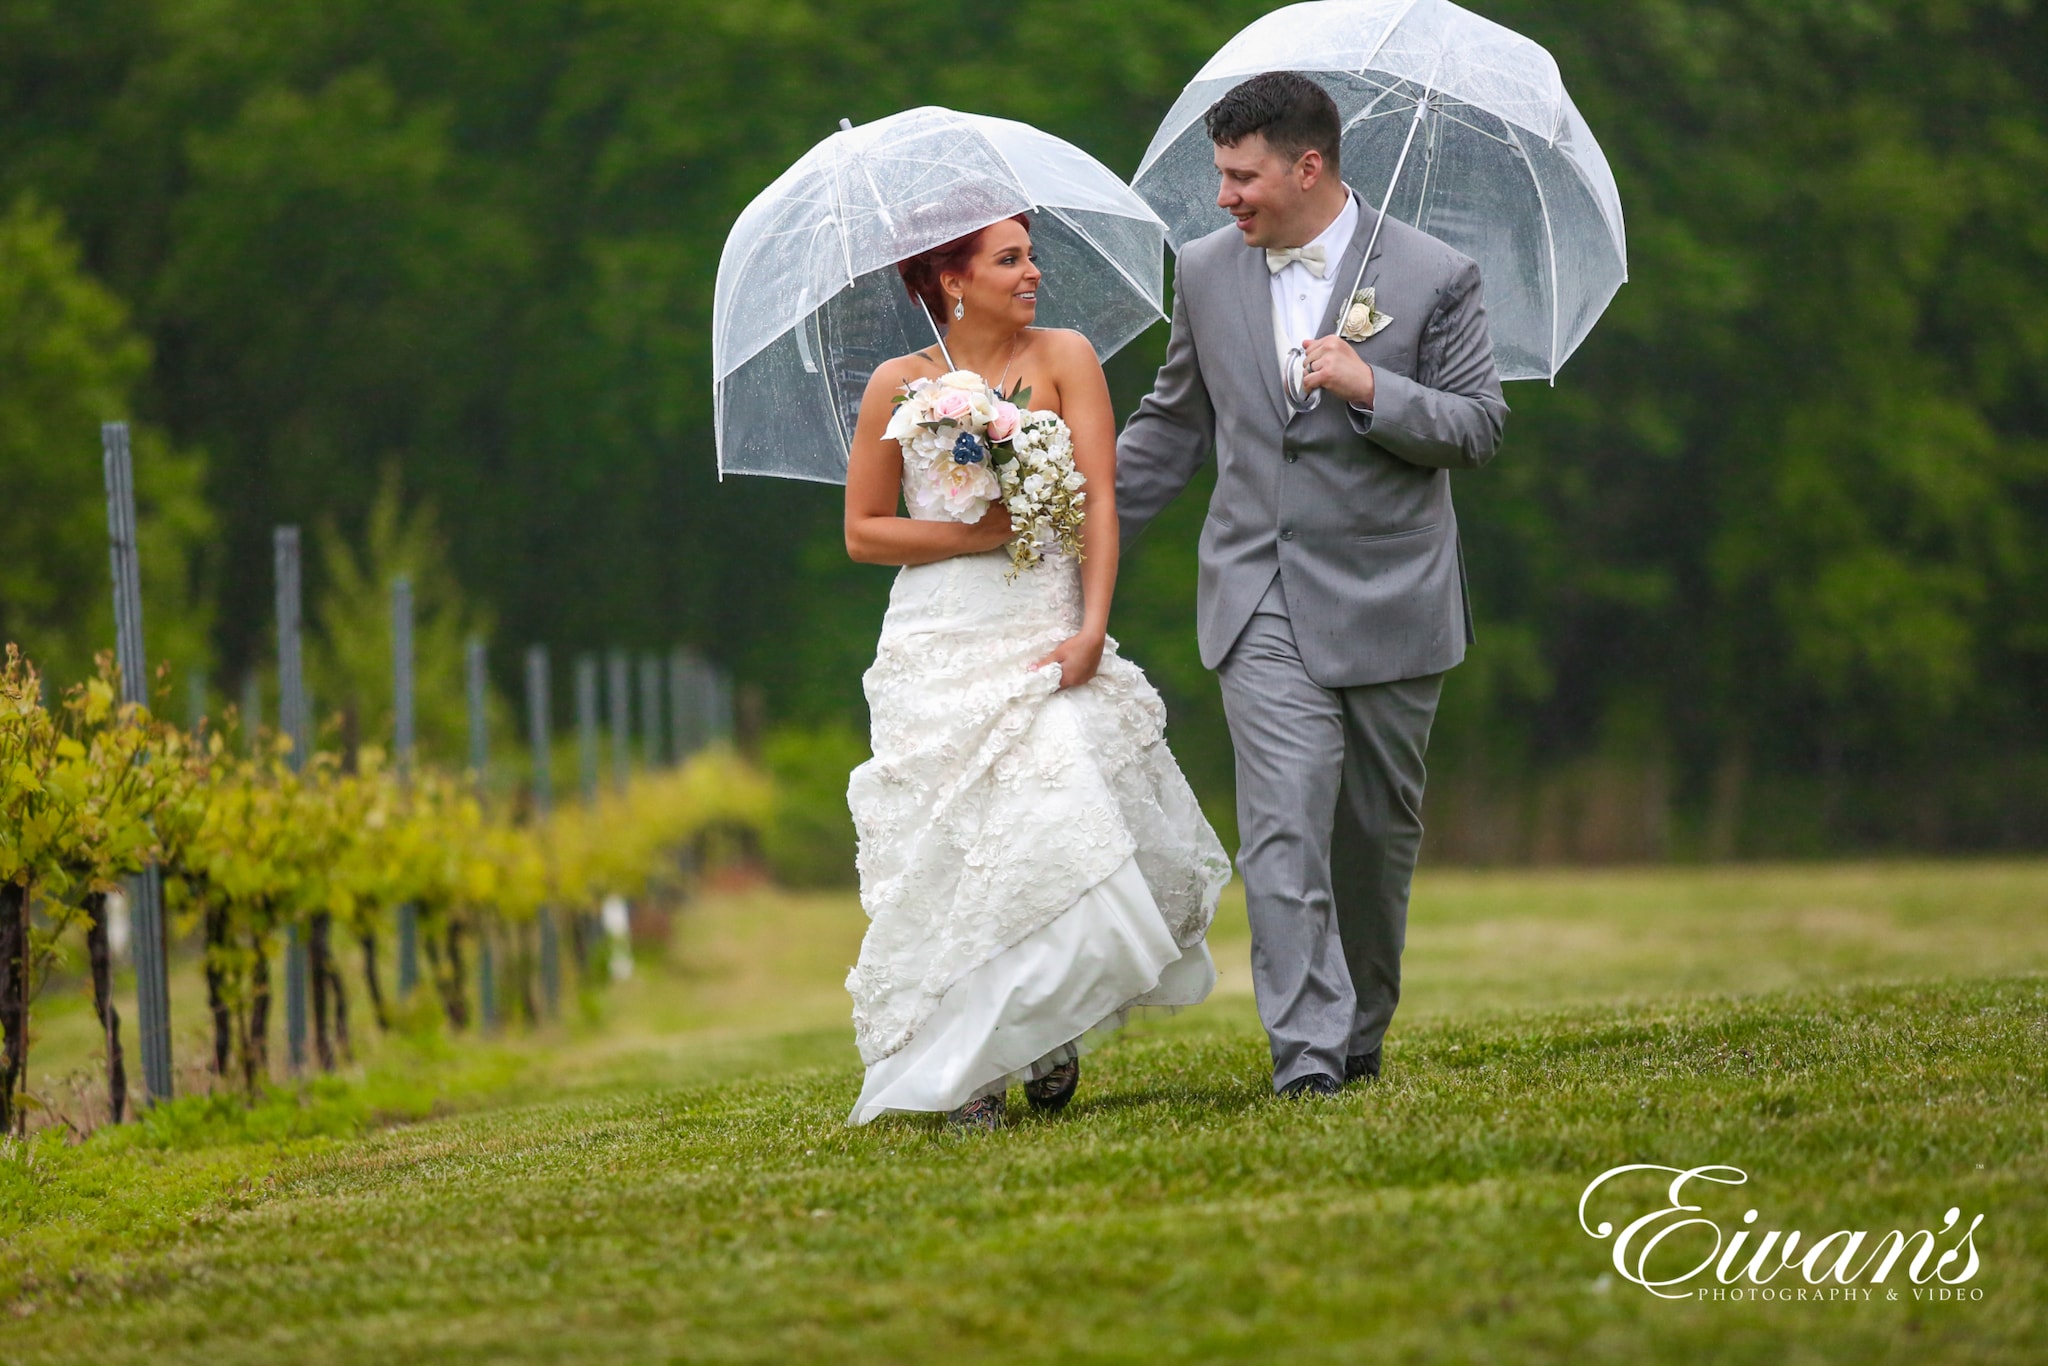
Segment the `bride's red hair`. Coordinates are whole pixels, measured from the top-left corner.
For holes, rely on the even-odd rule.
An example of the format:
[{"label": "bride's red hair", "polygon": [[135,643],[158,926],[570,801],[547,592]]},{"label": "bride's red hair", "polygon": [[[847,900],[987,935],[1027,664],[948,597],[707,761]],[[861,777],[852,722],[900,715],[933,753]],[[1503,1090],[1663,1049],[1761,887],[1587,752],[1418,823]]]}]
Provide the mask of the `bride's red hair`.
[{"label": "bride's red hair", "polygon": [[[950,320],[951,300],[945,295],[940,283],[941,273],[962,271],[976,254],[981,237],[987,230],[986,226],[973,232],[900,261],[896,266],[911,298],[921,303],[942,326]],[[1021,212],[1010,217],[1028,232],[1031,225],[1030,214]]]}]

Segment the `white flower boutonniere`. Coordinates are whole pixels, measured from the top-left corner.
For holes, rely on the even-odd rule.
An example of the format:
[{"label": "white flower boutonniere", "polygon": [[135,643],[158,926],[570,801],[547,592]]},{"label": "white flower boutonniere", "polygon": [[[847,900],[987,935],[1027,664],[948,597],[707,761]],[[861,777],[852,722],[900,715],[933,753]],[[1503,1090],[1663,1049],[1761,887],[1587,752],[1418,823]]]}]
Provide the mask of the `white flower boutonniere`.
[{"label": "white flower boutonniere", "polygon": [[1355,343],[1364,341],[1382,330],[1395,320],[1390,316],[1379,311],[1376,306],[1376,287],[1367,287],[1356,292],[1347,306],[1339,333],[1344,340]]}]

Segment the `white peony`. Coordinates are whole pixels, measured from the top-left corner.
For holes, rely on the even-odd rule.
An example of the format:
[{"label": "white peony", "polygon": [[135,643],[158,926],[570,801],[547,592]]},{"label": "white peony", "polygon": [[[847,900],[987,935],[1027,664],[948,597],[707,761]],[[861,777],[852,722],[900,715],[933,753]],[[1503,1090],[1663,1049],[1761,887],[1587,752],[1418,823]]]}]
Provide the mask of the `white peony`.
[{"label": "white peony", "polygon": [[962,522],[977,522],[987,511],[990,503],[1000,496],[1000,488],[994,475],[984,463],[947,465],[939,471],[937,482],[941,503],[950,519]]}]

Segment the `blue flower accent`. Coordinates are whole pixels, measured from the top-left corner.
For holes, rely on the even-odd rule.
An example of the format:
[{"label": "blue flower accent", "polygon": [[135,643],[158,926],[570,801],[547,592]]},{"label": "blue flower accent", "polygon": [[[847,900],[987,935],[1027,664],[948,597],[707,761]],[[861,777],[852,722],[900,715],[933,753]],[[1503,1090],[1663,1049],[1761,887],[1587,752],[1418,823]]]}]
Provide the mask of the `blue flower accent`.
[{"label": "blue flower accent", "polygon": [[988,451],[979,437],[972,433],[963,433],[957,438],[952,451],[954,464],[982,464]]}]

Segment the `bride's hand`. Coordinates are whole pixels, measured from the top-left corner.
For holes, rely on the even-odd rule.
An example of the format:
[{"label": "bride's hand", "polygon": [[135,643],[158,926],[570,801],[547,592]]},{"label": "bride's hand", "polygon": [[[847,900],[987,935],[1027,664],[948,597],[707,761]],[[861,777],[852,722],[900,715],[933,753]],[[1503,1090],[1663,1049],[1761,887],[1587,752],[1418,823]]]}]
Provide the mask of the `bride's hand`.
[{"label": "bride's hand", "polygon": [[999,548],[1005,545],[1013,538],[1014,530],[1007,507],[999,501],[993,501],[982,518],[970,526],[969,531],[972,548],[969,553],[978,553]]},{"label": "bride's hand", "polygon": [[1103,634],[1084,631],[1064,641],[1050,653],[1030,666],[1035,670],[1057,662],[1061,667],[1061,690],[1079,686],[1091,680],[1098,672],[1106,642]]}]

